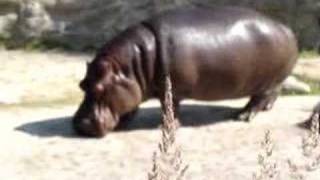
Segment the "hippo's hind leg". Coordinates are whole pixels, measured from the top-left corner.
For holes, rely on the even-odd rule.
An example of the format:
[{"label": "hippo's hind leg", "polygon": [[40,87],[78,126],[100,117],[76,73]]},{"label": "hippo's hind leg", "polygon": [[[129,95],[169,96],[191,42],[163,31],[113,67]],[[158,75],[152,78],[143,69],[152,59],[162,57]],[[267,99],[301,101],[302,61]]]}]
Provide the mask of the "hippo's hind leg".
[{"label": "hippo's hind leg", "polygon": [[254,118],[256,114],[260,111],[266,111],[271,109],[280,92],[280,86],[277,87],[271,90],[269,90],[263,93],[254,95],[251,97],[249,101],[243,109],[238,112],[236,117],[239,121],[240,120],[248,122]]}]

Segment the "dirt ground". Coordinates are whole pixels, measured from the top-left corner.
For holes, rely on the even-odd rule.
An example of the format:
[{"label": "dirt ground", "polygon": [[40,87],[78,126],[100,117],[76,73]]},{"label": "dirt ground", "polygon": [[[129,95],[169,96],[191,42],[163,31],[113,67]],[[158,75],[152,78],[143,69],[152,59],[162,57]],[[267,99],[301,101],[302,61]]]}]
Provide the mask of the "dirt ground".
[{"label": "dirt ground", "polygon": [[[81,94],[76,85],[83,75],[86,60],[90,60],[91,55],[78,55],[53,52],[47,53],[29,53],[17,51],[9,52],[0,50],[0,84],[2,96],[6,98],[10,105],[0,105],[0,180],[51,180],[55,179],[64,180],[74,180],[78,179],[91,180],[140,180],[147,179],[147,173],[152,169],[152,154],[156,150],[160,137],[159,125],[161,116],[158,102],[153,100],[143,104],[136,118],[130,122],[128,127],[109,134],[104,138],[100,139],[81,138],[75,135],[71,128],[70,118],[74,113],[81,98]],[[232,121],[230,116],[246,103],[246,99],[211,102],[203,102],[187,101],[183,103],[181,121],[182,125],[178,133],[178,142],[182,149],[182,157],[189,167],[186,173],[186,179],[195,180],[249,180],[259,168],[257,158],[260,151],[260,143],[266,130],[271,130],[275,145],[274,153],[283,179],[289,179],[286,163],[288,158],[300,163],[302,157],[301,148],[301,138],[307,132],[296,125],[309,117],[312,108],[319,100],[319,96],[290,96],[280,97],[271,111],[261,113],[250,123]],[[306,173],[306,179],[314,180],[319,179],[320,171]]]}]

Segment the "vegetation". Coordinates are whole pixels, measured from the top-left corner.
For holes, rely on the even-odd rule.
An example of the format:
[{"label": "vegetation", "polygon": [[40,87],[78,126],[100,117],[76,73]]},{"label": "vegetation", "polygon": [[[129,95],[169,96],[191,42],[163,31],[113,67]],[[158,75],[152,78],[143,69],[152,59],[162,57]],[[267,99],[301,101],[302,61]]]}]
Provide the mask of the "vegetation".
[{"label": "vegetation", "polygon": [[312,59],[320,56],[319,52],[318,52],[315,50],[304,50],[300,52],[299,58],[306,59]]},{"label": "vegetation", "polygon": [[51,50],[72,51],[78,51],[91,53],[96,51],[97,49],[98,48],[93,45],[87,45],[80,49],[78,49],[70,43],[66,42],[64,42],[64,40],[55,39],[51,38],[38,38],[25,40],[20,42],[12,39],[13,38],[1,36],[1,33],[0,35],[0,47],[2,47],[6,49],[19,49],[27,51],[40,51]]},{"label": "vegetation", "polygon": [[4,37],[0,35],[0,47],[7,47],[8,38]]},{"label": "vegetation", "polygon": [[26,50],[46,50],[55,49],[68,50],[72,50],[72,47],[67,44],[58,41],[52,40],[45,40],[47,39],[37,40],[35,39],[23,45],[25,46],[21,47]]},{"label": "vegetation", "polygon": [[265,136],[262,142],[261,143],[261,152],[258,156],[258,159],[259,171],[253,174],[253,178],[254,180],[258,180],[277,179],[278,177],[280,172],[278,168],[278,166],[276,160],[274,160],[273,156],[274,144],[273,140],[271,138],[271,133],[268,129],[268,131],[266,131]]},{"label": "vegetation", "polygon": [[[320,147],[319,124],[319,114],[315,113],[309,120],[311,125],[310,130],[302,139],[301,152],[301,159],[304,159],[300,163],[296,162],[291,158],[288,159],[287,162],[281,162],[274,158],[274,148],[275,144],[271,138],[271,132],[267,131],[263,140],[261,143],[261,152],[258,156],[258,172],[253,174],[253,180],[267,180],[280,179],[284,177],[287,179],[298,180],[306,180],[307,175],[315,171],[319,170],[320,164],[320,155],[319,151]],[[279,169],[278,165],[282,163],[286,163],[287,171],[284,169]],[[288,172],[288,174],[284,173]]]},{"label": "vegetation", "polygon": [[73,51],[75,50],[71,46],[66,43],[61,42],[50,39],[38,39],[30,40],[20,45],[15,43],[9,39],[8,38],[0,37],[0,46],[1,46],[7,49],[20,49],[28,51],[34,51],[32,50],[40,51],[56,49],[66,51]]}]

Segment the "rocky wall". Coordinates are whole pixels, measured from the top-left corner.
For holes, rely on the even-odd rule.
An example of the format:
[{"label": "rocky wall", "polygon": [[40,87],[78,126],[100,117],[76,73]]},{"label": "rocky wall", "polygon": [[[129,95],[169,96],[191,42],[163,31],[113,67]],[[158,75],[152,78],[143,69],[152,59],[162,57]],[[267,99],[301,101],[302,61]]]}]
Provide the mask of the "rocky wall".
[{"label": "rocky wall", "polygon": [[13,47],[18,47],[34,39],[38,39],[65,45],[73,49],[79,50],[96,48],[120,31],[133,24],[149,16],[154,13],[168,8],[172,8],[177,6],[200,5],[210,6],[215,5],[234,5],[251,7],[267,14],[290,26],[296,34],[299,40],[300,47],[308,49],[319,49],[320,43],[320,30],[319,26],[320,12],[320,0],[89,0],[4,0],[0,0],[0,39],[5,39],[10,41]]}]

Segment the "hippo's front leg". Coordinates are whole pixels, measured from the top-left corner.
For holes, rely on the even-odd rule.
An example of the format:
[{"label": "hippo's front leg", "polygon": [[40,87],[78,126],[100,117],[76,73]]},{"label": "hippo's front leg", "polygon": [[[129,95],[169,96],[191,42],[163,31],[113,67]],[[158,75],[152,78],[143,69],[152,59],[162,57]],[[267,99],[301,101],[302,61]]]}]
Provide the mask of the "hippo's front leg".
[{"label": "hippo's front leg", "polygon": [[265,111],[269,110],[273,107],[274,103],[278,96],[280,92],[280,87],[278,87],[274,89],[261,94],[255,95],[253,95],[245,107],[237,113],[236,118],[237,119],[243,121],[249,122],[251,120],[256,116],[259,111]]},{"label": "hippo's front leg", "polygon": [[130,120],[131,121],[137,113],[138,112],[138,108],[135,108],[135,109],[125,114],[120,117],[120,120],[116,128],[119,129],[127,127],[127,126]]}]

